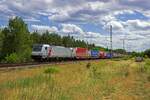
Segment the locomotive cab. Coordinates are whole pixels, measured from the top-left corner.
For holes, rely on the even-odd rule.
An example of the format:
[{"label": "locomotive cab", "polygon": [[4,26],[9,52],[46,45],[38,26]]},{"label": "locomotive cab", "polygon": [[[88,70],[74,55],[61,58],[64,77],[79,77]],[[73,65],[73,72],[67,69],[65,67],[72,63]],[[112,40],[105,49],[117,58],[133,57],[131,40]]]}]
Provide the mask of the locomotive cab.
[{"label": "locomotive cab", "polygon": [[34,46],[33,44],[32,57],[34,59],[46,59],[48,56],[48,54],[50,46],[47,44],[35,44]]}]

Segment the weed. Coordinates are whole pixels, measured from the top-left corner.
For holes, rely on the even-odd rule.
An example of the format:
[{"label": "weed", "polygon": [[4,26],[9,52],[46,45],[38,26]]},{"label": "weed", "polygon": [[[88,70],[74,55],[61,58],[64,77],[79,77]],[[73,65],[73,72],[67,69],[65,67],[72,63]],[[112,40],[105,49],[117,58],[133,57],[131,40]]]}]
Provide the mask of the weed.
[{"label": "weed", "polygon": [[129,74],[129,69],[126,65],[122,65],[122,68],[121,66],[119,72],[116,72],[118,76],[119,75],[124,77],[128,77],[130,73]]},{"label": "weed", "polygon": [[150,83],[150,74],[148,77],[147,75],[147,79]]},{"label": "weed", "polygon": [[19,79],[15,81],[8,81],[2,84],[0,84],[0,88],[8,88],[9,89],[19,87],[23,88],[33,86],[38,85],[43,82],[45,78],[41,75],[37,75],[39,76],[30,77],[32,78],[26,77],[28,78]]},{"label": "weed", "polygon": [[103,90],[103,95],[105,96],[109,96],[115,91],[115,87],[112,86],[106,83],[105,83],[102,88]]},{"label": "weed", "polygon": [[143,74],[150,74],[150,64],[147,60],[145,64],[140,64],[140,66],[138,68],[137,72]]},{"label": "weed", "polygon": [[91,63],[89,62],[86,64],[86,68],[89,69],[90,69],[91,65]]},{"label": "weed", "polygon": [[55,67],[49,67],[51,68],[47,68],[44,72],[46,74],[51,74],[59,72],[59,69]]},{"label": "weed", "polygon": [[[83,62],[79,64],[78,63],[73,64],[61,65],[61,73],[59,73],[60,71],[60,67],[42,67],[29,70],[21,70],[8,72],[1,72],[0,75],[0,100],[56,100],[100,100],[104,98],[109,99],[116,98],[113,100],[120,100],[120,97],[127,99],[132,99],[131,95],[140,99],[141,100],[149,100],[149,88],[146,88],[150,86],[149,85],[150,78],[149,69],[150,63],[145,61],[139,64],[141,64],[142,65],[137,65],[137,63],[132,60],[127,60],[129,61],[123,60],[118,61],[106,60],[102,60],[98,62],[93,61],[89,64]],[[140,69],[142,74],[137,73],[137,70],[140,71]],[[26,75],[25,73],[30,73]],[[12,77],[10,76],[15,75]]]},{"label": "weed", "polygon": [[54,97],[55,85],[54,79],[51,79],[51,81],[49,81],[49,78],[51,78],[51,74],[58,73],[59,71],[60,70],[56,67],[51,67],[47,68],[44,72],[46,74],[48,74],[48,78],[46,79],[50,82],[48,83],[52,85],[49,85],[48,87],[50,91],[50,99],[53,100]]}]

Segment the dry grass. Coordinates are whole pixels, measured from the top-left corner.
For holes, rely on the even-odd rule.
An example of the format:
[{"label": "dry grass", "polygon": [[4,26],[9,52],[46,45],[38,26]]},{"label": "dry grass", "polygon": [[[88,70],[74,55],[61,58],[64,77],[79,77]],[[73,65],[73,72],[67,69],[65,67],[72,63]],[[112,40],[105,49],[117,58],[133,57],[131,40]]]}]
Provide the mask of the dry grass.
[{"label": "dry grass", "polygon": [[147,63],[148,61],[141,63],[137,63],[132,60],[120,60],[116,61],[108,60],[101,60],[99,61],[91,61],[90,64],[90,68],[87,68],[87,63],[90,63],[88,62],[83,62],[65,65],[55,66],[52,67],[55,68],[56,66],[58,71],[49,75],[43,72],[48,69],[52,66],[46,66],[38,68],[20,70],[16,70],[5,72],[0,72],[0,100],[149,100],[150,98],[150,83],[149,78],[150,72],[149,74],[150,65]]}]

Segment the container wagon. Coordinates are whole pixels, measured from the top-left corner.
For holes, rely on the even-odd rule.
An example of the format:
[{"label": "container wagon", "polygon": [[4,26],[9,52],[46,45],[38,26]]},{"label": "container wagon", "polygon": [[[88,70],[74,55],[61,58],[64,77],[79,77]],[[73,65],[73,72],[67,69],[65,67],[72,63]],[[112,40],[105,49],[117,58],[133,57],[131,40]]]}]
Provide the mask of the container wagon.
[{"label": "container wagon", "polygon": [[99,58],[99,52],[100,54],[99,50],[90,50],[90,58]]},{"label": "container wagon", "polygon": [[84,59],[89,58],[89,53],[87,48],[80,48],[78,47],[73,49],[75,50],[73,51],[76,59]]}]

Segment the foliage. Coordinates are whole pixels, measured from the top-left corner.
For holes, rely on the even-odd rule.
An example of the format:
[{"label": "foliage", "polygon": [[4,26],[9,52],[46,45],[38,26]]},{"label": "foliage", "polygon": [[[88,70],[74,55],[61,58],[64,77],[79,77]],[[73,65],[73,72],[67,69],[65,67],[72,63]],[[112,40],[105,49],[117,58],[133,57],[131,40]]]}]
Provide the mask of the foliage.
[{"label": "foliage", "polygon": [[11,53],[13,54],[8,55],[5,57],[5,61],[3,62],[12,63],[17,63],[21,62],[20,59],[20,57],[15,53]]},{"label": "foliage", "polygon": [[134,52],[131,52],[132,57],[144,57],[144,52],[138,52],[132,51]]},{"label": "foliage", "polygon": [[2,84],[0,84],[0,88],[6,88],[10,89],[13,88],[11,89],[18,87],[28,87],[37,85],[41,84],[44,80],[44,79],[43,75],[39,75],[37,76],[29,77],[16,80],[15,82],[13,81],[8,81]]},{"label": "foliage", "polygon": [[[118,61],[106,60],[102,60],[100,61],[90,61],[91,65],[92,65],[89,70],[86,70],[86,67],[85,67],[87,63],[83,62],[77,63],[73,63],[60,65],[61,70],[62,71],[50,77],[51,78],[47,77],[49,75],[49,71],[47,76],[43,71],[50,68],[50,65],[48,68],[42,67],[27,69],[8,71],[2,71],[0,74],[0,100],[54,100],[86,100],[88,99],[93,100],[97,100],[110,99],[119,100],[123,98],[129,99],[133,99],[137,98],[140,100],[149,100],[149,90],[150,92],[149,84],[150,76],[149,78],[150,73],[144,72],[140,73],[136,71],[142,65],[149,65],[148,61],[140,63],[133,62],[135,61],[133,60],[122,60]],[[88,76],[91,73],[93,73],[93,77]],[[13,77],[9,77],[12,76],[13,74]]]},{"label": "foliage", "polygon": [[[8,55],[10,55],[14,53],[15,53],[20,56],[22,57],[20,58],[26,59],[26,56],[28,59],[27,55],[24,55],[23,53],[28,51],[25,50],[27,49],[29,51],[28,49],[30,49],[31,44],[30,37],[30,33],[29,33],[27,25],[25,24],[23,20],[19,17],[15,17],[15,18],[9,20],[9,22],[8,27],[4,28],[2,32],[3,36],[4,34],[2,45],[2,56],[5,57]],[[32,52],[28,52],[28,54],[29,53],[31,53]],[[29,56],[31,55],[28,55],[28,57]]]},{"label": "foliage", "polygon": [[41,44],[47,44],[60,46],[71,47],[85,47],[92,48],[96,46],[93,44],[89,44],[82,40],[76,40],[73,36],[67,35],[69,36],[61,36],[55,33],[51,33],[47,31],[46,32],[41,34],[37,32],[33,32],[31,35],[31,37],[33,41],[34,45],[35,43],[38,44],[36,43]]},{"label": "foliage", "polygon": [[116,53],[125,54],[126,52],[126,50],[122,49],[117,49],[115,50],[112,51]]},{"label": "foliage", "polygon": [[150,74],[150,59],[147,59],[145,62],[144,68],[144,72],[145,72]]},{"label": "foliage", "polygon": [[1,56],[2,44],[3,36],[1,28],[0,31],[0,58],[1,60]]},{"label": "foliage", "polygon": [[86,66],[87,69],[90,69],[91,65],[91,63],[89,61]]},{"label": "foliage", "polygon": [[148,56],[150,59],[150,49],[148,49],[144,51],[144,54]]},{"label": "foliage", "polygon": [[51,68],[47,68],[44,72],[44,73],[49,74],[51,74],[59,72],[59,69],[55,67],[49,67]]}]

